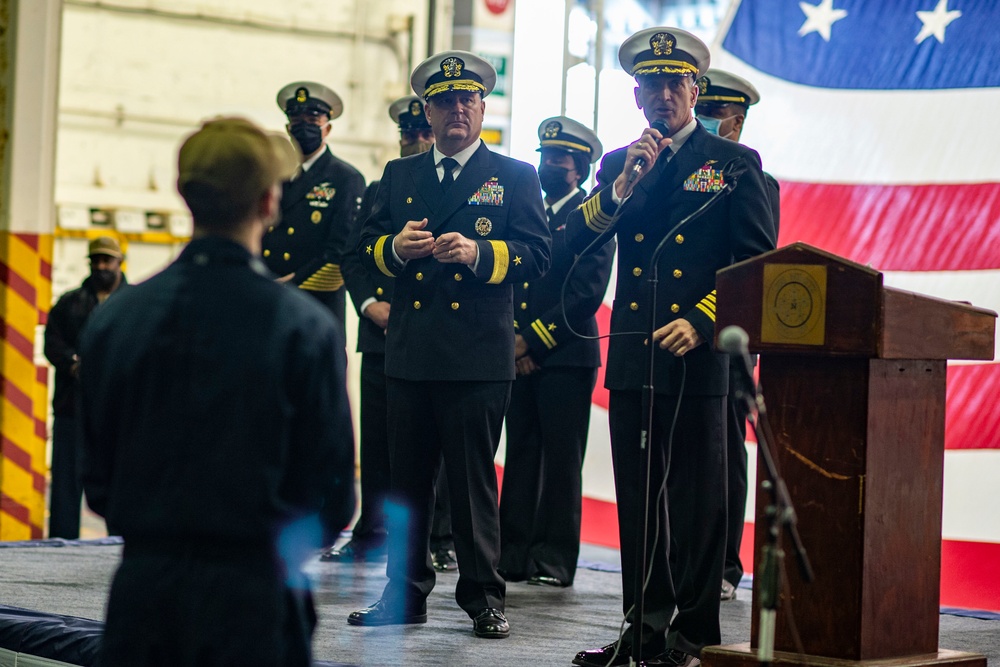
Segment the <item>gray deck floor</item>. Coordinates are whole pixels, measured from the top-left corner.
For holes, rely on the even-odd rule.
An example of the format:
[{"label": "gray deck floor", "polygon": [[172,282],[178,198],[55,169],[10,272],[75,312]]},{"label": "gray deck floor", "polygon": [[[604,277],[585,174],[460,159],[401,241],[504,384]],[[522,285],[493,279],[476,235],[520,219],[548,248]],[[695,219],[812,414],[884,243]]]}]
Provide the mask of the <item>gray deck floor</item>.
[{"label": "gray deck floor", "polygon": [[[470,621],[453,600],[456,574],[442,574],[429,601],[429,622],[425,625],[376,628],[349,627],[345,619],[351,611],[376,601],[384,583],[384,564],[347,565],[315,562],[309,567],[316,580],[319,625],[313,646],[317,660],[365,665],[488,665],[495,667],[538,665],[568,665],[577,650],[600,646],[616,638],[620,619],[620,578],[618,573],[581,569],[572,589],[553,589],[517,583],[508,586],[507,612],[513,632],[507,640],[474,639]],[[69,546],[55,547],[7,548],[0,550],[0,604],[101,620],[107,591],[121,548],[114,546]],[[1000,622],[945,615],[941,617],[940,647],[986,654],[994,665],[1000,657]],[[749,590],[741,589],[738,600],[722,604],[722,643],[748,642],[751,610]],[[592,562],[615,564],[617,551],[585,546],[581,559]]]}]

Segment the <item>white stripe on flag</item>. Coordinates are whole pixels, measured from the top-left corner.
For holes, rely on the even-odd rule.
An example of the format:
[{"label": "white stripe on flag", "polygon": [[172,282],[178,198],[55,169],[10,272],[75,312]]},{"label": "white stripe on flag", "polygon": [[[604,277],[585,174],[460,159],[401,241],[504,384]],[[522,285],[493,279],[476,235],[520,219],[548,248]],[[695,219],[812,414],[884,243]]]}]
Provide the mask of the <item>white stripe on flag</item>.
[{"label": "white stripe on flag", "polygon": [[765,170],[777,178],[816,183],[913,184],[922,183],[979,183],[1000,181],[1000,132],[990,131],[987,110],[1000,106],[1000,88],[921,91],[888,91],[823,89],[794,84],[759,71],[718,48],[712,55],[712,65],[750,79],[761,94],[761,101],[749,111],[741,142],[760,152]]}]

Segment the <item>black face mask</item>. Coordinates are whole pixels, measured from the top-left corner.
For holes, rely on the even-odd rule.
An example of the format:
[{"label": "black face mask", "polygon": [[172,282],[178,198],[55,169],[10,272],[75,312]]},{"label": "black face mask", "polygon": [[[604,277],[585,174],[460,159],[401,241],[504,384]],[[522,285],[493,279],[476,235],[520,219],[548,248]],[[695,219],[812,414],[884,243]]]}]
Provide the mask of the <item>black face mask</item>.
[{"label": "black face mask", "polygon": [[117,278],[117,274],[115,271],[106,269],[95,269],[90,273],[94,283],[98,290],[110,290],[114,285]]},{"label": "black face mask", "polygon": [[323,127],[310,123],[299,123],[290,126],[289,131],[299,145],[303,155],[310,155],[320,148],[323,138]]},{"label": "black face mask", "polygon": [[570,170],[566,168],[546,164],[542,164],[538,170],[539,181],[544,192],[550,197],[558,197],[563,196],[568,193],[573,186],[567,182],[567,176]]}]

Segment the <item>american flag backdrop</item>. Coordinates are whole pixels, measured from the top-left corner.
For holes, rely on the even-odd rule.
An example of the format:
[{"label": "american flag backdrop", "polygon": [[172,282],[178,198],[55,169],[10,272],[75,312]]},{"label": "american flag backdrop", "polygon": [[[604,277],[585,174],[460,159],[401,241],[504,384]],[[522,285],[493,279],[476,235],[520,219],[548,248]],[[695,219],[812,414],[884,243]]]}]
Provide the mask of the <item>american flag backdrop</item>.
[{"label": "american flag backdrop", "polygon": [[[884,272],[885,284],[1000,311],[1000,128],[994,120],[1000,103],[1000,2],[989,0],[745,0],[735,2],[712,49],[712,65],[750,79],[761,92],[761,102],[750,109],[741,141],[760,152],[766,170],[780,180],[782,217],[779,246],[801,240]],[[941,604],[1000,611],[1000,453],[1000,363],[950,362],[948,375]],[[612,544],[614,515],[608,504],[610,476],[605,458],[593,450],[607,447],[606,395],[598,383],[585,476],[585,539]],[[752,530],[747,531],[742,553],[752,557]],[[606,327],[607,307],[599,314]],[[752,496],[746,520],[752,521]]]}]

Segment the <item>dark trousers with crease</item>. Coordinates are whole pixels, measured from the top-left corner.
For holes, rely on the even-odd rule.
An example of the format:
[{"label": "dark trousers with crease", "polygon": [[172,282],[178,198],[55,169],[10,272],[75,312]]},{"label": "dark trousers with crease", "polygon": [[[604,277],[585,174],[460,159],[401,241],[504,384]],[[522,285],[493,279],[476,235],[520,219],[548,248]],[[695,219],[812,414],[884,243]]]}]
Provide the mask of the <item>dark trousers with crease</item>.
[{"label": "dark trousers with crease", "polygon": [[[377,549],[385,543],[387,533],[384,504],[390,489],[390,462],[389,458],[386,377],[384,371],[385,358],[383,354],[373,353],[363,353],[360,377],[361,398],[360,403],[360,480],[361,512],[352,532],[352,539],[365,549]],[[432,521],[431,548],[454,549],[452,533],[446,474],[443,468],[438,478],[435,508]]]},{"label": "dark trousers with crease", "polygon": [[513,383],[510,407],[506,418],[507,432],[506,455],[500,509],[501,533],[501,570],[513,580],[528,578],[536,575],[554,577],[568,584],[574,580],[579,552],[582,493],[582,467],[588,435],[592,393],[597,374],[595,367],[544,367],[530,375],[520,377]]},{"label": "dark trousers with crease", "polygon": [[746,436],[746,421],[749,410],[744,399],[735,397],[738,383],[742,381],[739,370],[730,368],[730,390],[727,402],[727,416],[729,420],[727,432],[727,470],[728,482],[727,543],[723,578],[734,586],[738,586],[744,573],[740,552],[744,528],[748,483],[748,462],[745,444]]},{"label": "dark trousers with crease", "polygon": [[[650,445],[650,501],[647,550],[647,566],[651,574],[646,588],[642,634],[644,657],[671,647],[698,656],[702,647],[721,642],[719,584],[721,580],[726,540],[726,398],[722,396],[687,396],[682,399],[672,443],[668,444],[669,429],[677,406],[677,397],[659,394],[655,397]],[[639,510],[644,500],[644,485],[638,480],[642,415],[640,391],[610,391],[609,414],[622,558],[623,607],[628,622],[633,618]],[[657,495],[666,476],[666,493]],[[632,627],[626,633],[626,641],[632,643]]]},{"label": "dark trousers with crease", "polygon": [[389,558],[387,566],[389,581],[382,595],[387,602],[410,613],[422,612],[436,579],[429,552],[430,520],[433,511],[435,482],[442,460],[447,470],[455,546],[459,568],[455,600],[472,618],[485,607],[504,610],[505,582],[496,571],[500,552],[497,481],[493,458],[498,447],[503,419],[510,396],[510,382],[442,381],[416,381],[387,378],[391,484],[389,520]]},{"label": "dark trousers with crease", "polygon": [[50,510],[48,538],[79,539],[83,488],[81,477],[81,455],[82,445],[78,422],[76,416],[58,416],[53,419],[51,477],[49,506]]},{"label": "dark trousers with crease", "polygon": [[384,373],[385,355],[365,352],[362,356],[360,379],[360,473],[361,509],[360,515],[353,529],[353,540],[365,549],[380,547],[385,540],[386,530],[384,503],[389,491],[390,473],[387,421],[386,378]]}]

